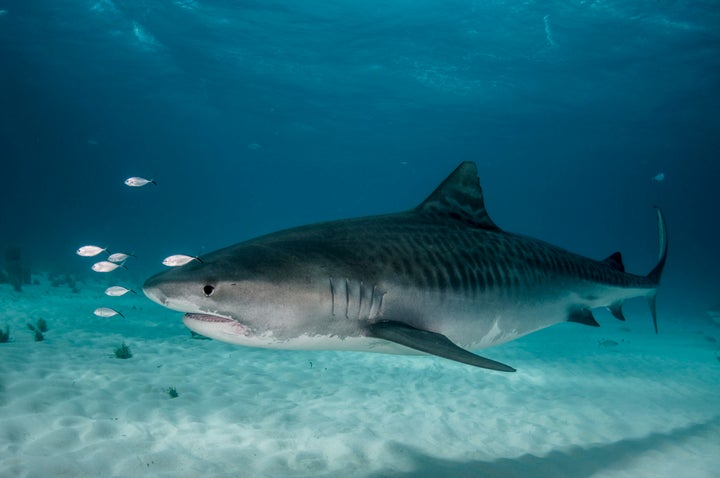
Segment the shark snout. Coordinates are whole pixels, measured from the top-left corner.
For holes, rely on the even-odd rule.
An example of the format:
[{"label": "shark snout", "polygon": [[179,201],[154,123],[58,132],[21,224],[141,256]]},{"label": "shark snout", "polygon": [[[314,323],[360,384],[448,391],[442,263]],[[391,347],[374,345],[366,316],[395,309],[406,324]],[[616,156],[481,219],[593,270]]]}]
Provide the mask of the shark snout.
[{"label": "shark snout", "polygon": [[167,306],[168,302],[168,297],[164,292],[160,281],[154,277],[152,277],[146,281],[142,287],[144,295],[151,300],[163,306]]},{"label": "shark snout", "polygon": [[148,279],[143,286],[143,293],[151,300],[167,308],[182,312],[191,313],[201,313],[196,296],[190,293],[190,286],[182,281],[178,281],[167,277],[162,273]]}]

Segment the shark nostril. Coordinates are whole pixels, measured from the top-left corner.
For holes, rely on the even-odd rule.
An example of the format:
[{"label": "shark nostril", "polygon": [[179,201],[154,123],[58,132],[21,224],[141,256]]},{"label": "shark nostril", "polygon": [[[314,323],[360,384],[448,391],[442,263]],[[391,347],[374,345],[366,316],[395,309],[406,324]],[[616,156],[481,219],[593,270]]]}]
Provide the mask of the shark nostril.
[{"label": "shark nostril", "polygon": [[211,296],[214,292],[214,287],[211,285],[206,285],[203,287],[203,291],[204,293],[207,297]]}]

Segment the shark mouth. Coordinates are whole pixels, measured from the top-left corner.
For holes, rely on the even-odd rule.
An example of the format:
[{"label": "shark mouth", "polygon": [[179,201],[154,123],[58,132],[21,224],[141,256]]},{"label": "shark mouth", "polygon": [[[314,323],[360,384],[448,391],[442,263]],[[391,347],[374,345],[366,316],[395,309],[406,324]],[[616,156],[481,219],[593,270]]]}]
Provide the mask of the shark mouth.
[{"label": "shark mouth", "polygon": [[191,330],[201,335],[219,340],[242,345],[246,345],[246,340],[244,339],[253,335],[251,329],[237,321],[230,318],[211,314],[195,313],[186,313],[183,318],[183,323]]},{"label": "shark mouth", "polygon": [[200,321],[205,322],[226,323],[235,322],[234,320],[229,318],[216,315],[206,314],[190,313],[186,313],[184,317],[186,319],[191,319]]}]

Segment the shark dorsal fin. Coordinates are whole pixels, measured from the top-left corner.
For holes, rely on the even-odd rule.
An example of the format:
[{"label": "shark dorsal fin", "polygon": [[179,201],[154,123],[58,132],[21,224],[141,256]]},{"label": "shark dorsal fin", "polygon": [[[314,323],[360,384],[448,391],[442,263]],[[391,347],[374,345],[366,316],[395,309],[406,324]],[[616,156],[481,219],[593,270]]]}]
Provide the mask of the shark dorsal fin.
[{"label": "shark dorsal fin", "polygon": [[438,186],[428,198],[415,209],[418,212],[434,215],[450,219],[459,220],[475,227],[496,231],[500,230],[489,216],[485,208],[482,190],[479,182],[476,165],[472,162],[463,162]]}]

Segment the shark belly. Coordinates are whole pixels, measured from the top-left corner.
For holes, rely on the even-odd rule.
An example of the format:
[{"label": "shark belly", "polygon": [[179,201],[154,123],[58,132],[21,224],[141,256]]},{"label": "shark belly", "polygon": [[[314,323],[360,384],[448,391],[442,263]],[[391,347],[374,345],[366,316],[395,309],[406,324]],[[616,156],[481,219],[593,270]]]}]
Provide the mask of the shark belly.
[{"label": "shark belly", "polygon": [[265,300],[269,304],[295,304],[291,307],[277,307],[254,311],[255,315],[276,317],[283,327],[264,330],[243,323],[242,314],[212,315],[189,313],[183,317],[184,325],[203,336],[238,345],[275,349],[302,350],[341,350],[405,354],[419,354],[416,349],[368,335],[368,327],[379,321],[395,321],[445,336],[463,348],[477,350],[504,343],[566,320],[573,310],[603,307],[645,294],[648,289],[616,287],[564,277],[537,283],[524,278],[517,286],[493,287],[476,294],[469,292],[476,289],[473,284],[458,291],[409,285],[403,280],[382,280],[374,283],[360,279],[329,277],[323,275],[313,278],[314,286],[300,297],[292,291],[281,288],[266,292],[275,301]]},{"label": "shark belly", "polygon": [[645,288],[627,288],[615,287],[589,282],[578,282],[569,288],[567,279],[545,283],[541,286],[525,285],[518,288],[497,289],[488,291],[476,298],[469,298],[462,294],[432,293],[414,288],[398,291],[398,297],[393,297],[392,292],[388,293],[382,315],[382,319],[402,321],[419,329],[429,330],[443,335],[462,347],[473,350],[481,349],[504,343],[559,323],[568,321],[574,311],[608,307],[631,298],[643,296],[649,291]]}]

